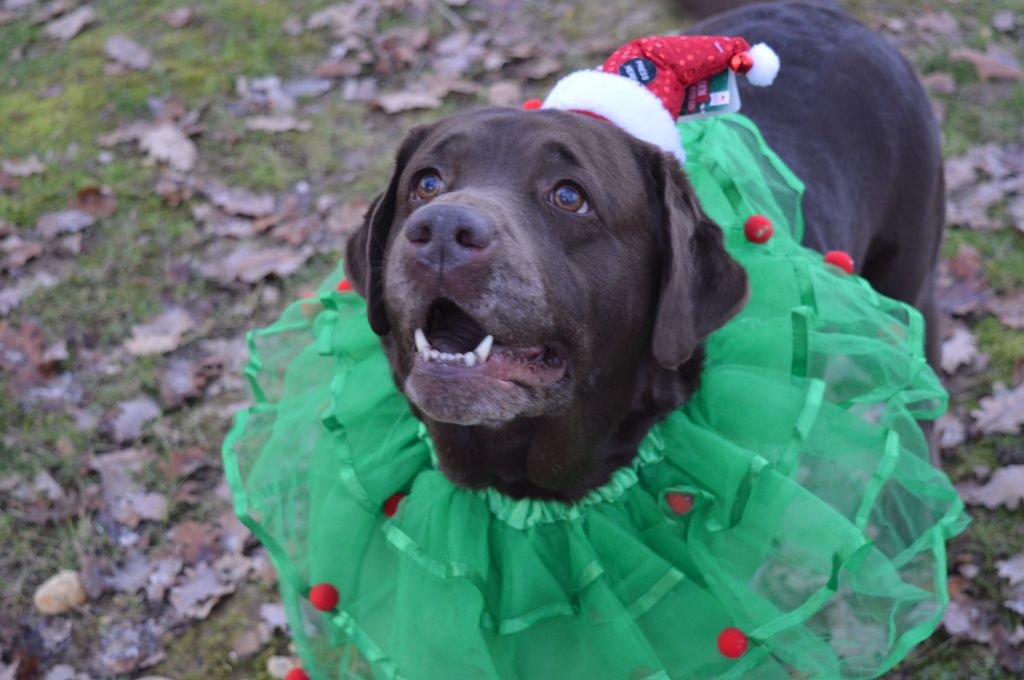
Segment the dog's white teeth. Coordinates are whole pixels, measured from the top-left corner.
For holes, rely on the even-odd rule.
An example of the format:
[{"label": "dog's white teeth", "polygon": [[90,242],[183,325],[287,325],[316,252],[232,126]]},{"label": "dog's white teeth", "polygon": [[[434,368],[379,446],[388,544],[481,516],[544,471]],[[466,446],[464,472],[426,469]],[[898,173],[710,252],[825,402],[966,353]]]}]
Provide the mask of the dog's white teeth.
[{"label": "dog's white teeth", "polygon": [[432,349],[427,339],[423,330],[418,327],[415,331],[415,344],[418,352],[422,354],[427,353]]},{"label": "dog's white teeth", "polygon": [[414,335],[417,350],[423,361],[452,363],[471,367],[486,361],[493,345],[493,337],[488,334],[475,350],[463,353],[456,353],[440,352],[432,347],[421,329],[416,329]]},{"label": "dog's white teeth", "polygon": [[481,363],[486,362],[493,346],[494,339],[492,335],[487,335],[473,351]]}]

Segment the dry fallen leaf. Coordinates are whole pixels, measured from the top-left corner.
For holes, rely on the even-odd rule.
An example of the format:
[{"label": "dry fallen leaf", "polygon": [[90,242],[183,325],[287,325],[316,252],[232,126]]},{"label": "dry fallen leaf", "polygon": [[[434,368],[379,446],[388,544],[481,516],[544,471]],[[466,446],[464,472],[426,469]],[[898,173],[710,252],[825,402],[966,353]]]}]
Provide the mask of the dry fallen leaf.
[{"label": "dry fallen leaf", "polygon": [[138,135],[138,144],[154,161],[165,162],[172,168],[182,172],[188,172],[195,164],[198,158],[198,152],[196,146],[181,129],[169,122],[160,122],[141,130]]},{"label": "dry fallen leaf", "polygon": [[996,562],[999,576],[1009,580],[1010,584],[1014,586],[1024,582],[1024,552],[1022,552],[1006,560]]},{"label": "dry fallen leaf", "polygon": [[247,119],[245,123],[247,129],[255,131],[259,131],[271,133],[280,133],[298,131],[303,133],[312,129],[312,124],[307,121],[301,121],[291,115],[285,114],[275,114],[277,115],[259,116],[254,116]]},{"label": "dry fallen leaf", "polygon": [[972,640],[976,642],[985,643],[990,642],[992,635],[984,614],[975,602],[966,598],[966,597],[951,599],[943,615],[941,622],[943,626],[952,637]]},{"label": "dry fallen leaf", "polygon": [[26,263],[42,254],[43,250],[42,244],[32,241],[25,241],[15,234],[0,241],[0,273],[15,271],[23,267]]},{"label": "dry fallen leaf", "polygon": [[962,444],[966,439],[966,428],[962,420],[952,413],[946,413],[937,420],[935,424],[935,430],[938,437],[939,447],[944,450],[952,449]]},{"label": "dry fallen leaf", "polygon": [[1006,326],[1013,329],[1024,329],[1024,292],[1020,291],[1015,291],[1001,297],[995,297],[988,301],[987,308],[998,317],[1001,322]]},{"label": "dry fallen leaf", "polygon": [[275,197],[270,194],[257,194],[238,187],[229,187],[214,181],[206,181],[198,184],[196,188],[205,194],[213,204],[230,214],[239,215],[256,218],[269,216],[275,211]]},{"label": "dry fallen leaf", "polygon": [[957,326],[950,338],[943,342],[942,349],[942,368],[948,374],[953,375],[959,367],[973,363],[978,354],[977,338],[964,326]]},{"label": "dry fallen leaf", "polygon": [[35,154],[22,159],[5,159],[0,166],[5,174],[16,177],[27,177],[32,175],[41,174],[46,171],[47,166],[41,162]]},{"label": "dry fallen leaf", "polygon": [[201,562],[194,568],[187,568],[184,577],[170,590],[169,601],[179,614],[187,618],[205,619],[223,596],[234,592],[236,584],[222,579],[220,573],[206,562]]},{"label": "dry fallen leaf", "polygon": [[140,396],[133,399],[122,401],[103,417],[100,427],[102,432],[117,444],[127,444],[139,438],[144,425],[160,416],[160,408],[156,402],[147,396]]},{"label": "dry fallen leaf", "polygon": [[260,248],[249,245],[243,245],[228,255],[203,266],[200,271],[203,276],[228,285],[237,282],[254,284],[271,275],[283,278],[292,274],[300,268],[311,255],[309,250],[294,250],[286,247],[268,248]]},{"label": "dry fallen leaf", "polygon": [[63,41],[68,41],[74,37],[87,25],[95,21],[95,14],[91,7],[84,6],[46,25],[44,32],[51,37]]},{"label": "dry fallen leaf", "polygon": [[152,56],[151,52],[127,36],[121,35],[115,35],[108,38],[105,43],[105,52],[110,58],[128,68],[141,71],[149,68],[152,62]]},{"label": "dry fallen leaf", "polygon": [[424,90],[385,93],[379,94],[372,102],[375,106],[390,114],[415,109],[434,109],[441,105],[441,97],[436,93]]},{"label": "dry fallen leaf", "polygon": [[139,356],[169,353],[181,345],[183,336],[194,328],[195,324],[188,312],[179,307],[172,307],[146,323],[134,326],[132,337],[125,341],[125,347],[132,355]]},{"label": "dry fallen leaf", "polygon": [[1000,506],[1004,506],[1011,510],[1015,510],[1024,500],[1024,465],[1010,465],[996,470],[989,481],[985,485],[980,485],[973,481],[967,482],[957,485],[957,489],[962,499],[969,504],[980,505],[993,509]]},{"label": "dry fallen leaf", "polygon": [[69,208],[85,212],[97,218],[103,218],[108,217],[116,211],[117,201],[111,189],[105,186],[87,186],[77,192],[74,200],[69,204]]},{"label": "dry fallen leaf", "polygon": [[163,15],[163,19],[166,24],[173,28],[182,28],[190,23],[195,17],[195,10],[191,7],[177,7],[167,12]]},{"label": "dry fallen leaf", "polygon": [[96,218],[83,210],[71,209],[57,212],[43,214],[37,222],[36,229],[43,238],[52,239],[60,235],[82,231],[95,223]]},{"label": "dry fallen leaf", "polygon": [[976,428],[984,434],[1017,434],[1024,423],[1024,383],[1011,390],[1000,383],[994,383],[993,388],[993,395],[979,400],[979,408],[972,412]]},{"label": "dry fallen leaf", "polygon": [[979,79],[983,81],[998,80],[1019,81],[1024,78],[1024,72],[1012,57],[992,47],[985,53],[967,48],[960,48],[950,52],[950,59],[955,62],[968,62],[974,65]]}]

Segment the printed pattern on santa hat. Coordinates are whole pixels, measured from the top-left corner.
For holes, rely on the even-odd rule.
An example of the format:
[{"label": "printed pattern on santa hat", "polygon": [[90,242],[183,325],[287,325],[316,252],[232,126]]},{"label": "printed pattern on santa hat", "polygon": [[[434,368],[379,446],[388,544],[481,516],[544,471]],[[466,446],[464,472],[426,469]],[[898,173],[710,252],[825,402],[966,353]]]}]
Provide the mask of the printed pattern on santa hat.
[{"label": "printed pattern on santa hat", "polygon": [[686,87],[699,83],[729,68],[734,56],[749,52],[751,46],[745,39],[737,37],[701,36],[688,36],[681,38],[652,36],[635,40],[617,49],[604,63],[600,70],[633,79],[644,85],[661,100],[667,111],[675,117],[681,116]]}]

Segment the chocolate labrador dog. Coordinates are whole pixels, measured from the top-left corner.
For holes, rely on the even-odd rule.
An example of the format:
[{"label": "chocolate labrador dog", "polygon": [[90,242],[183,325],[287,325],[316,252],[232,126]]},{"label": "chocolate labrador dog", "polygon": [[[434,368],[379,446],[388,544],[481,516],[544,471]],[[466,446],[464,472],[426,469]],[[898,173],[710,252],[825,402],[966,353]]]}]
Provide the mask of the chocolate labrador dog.
[{"label": "chocolate labrador dog", "polygon": [[[370,324],[385,348],[397,384],[430,431],[443,470],[455,483],[472,488],[491,486],[510,496],[574,501],[607,480],[613,470],[630,462],[651,424],[686,401],[698,385],[703,361],[702,340],[741,310],[747,295],[746,274],[724,249],[721,230],[705,216],[676,159],[605,121],[571,112],[491,109],[457,115],[411,131],[399,149],[393,177],[346,248],[346,274],[367,303]],[[911,68],[891,45],[835,7],[786,2],[741,8],[693,27],[694,34],[735,35],[774,46],[784,65],[774,86],[760,91],[742,85],[743,109],[795,173],[809,181],[805,197],[806,246],[849,251],[860,271],[880,292],[916,305],[930,321],[932,359],[936,345],[931,281],[943,224],[943,183],[939,135],[930,105]]]}]

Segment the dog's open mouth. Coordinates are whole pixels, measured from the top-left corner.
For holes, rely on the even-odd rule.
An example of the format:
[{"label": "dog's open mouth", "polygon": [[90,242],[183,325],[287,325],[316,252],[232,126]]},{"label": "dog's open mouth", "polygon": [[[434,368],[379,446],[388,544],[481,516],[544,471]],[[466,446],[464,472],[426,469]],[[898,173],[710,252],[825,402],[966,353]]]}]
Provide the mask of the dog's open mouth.
[{"label": "dog's open mouth", "polygon": [[512,346],[503,344],[491,335],[472,317],[450,300],[442,298],[432,303],[427,315],[425,328],[417,328],[414,333],[417,366],[435,375],[451,378],[484,376],[526,387],[543,387],[555,383],[565,375],[567,366],[564,354],[558,347],[543,343],[530,346]]}]

